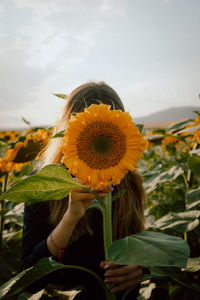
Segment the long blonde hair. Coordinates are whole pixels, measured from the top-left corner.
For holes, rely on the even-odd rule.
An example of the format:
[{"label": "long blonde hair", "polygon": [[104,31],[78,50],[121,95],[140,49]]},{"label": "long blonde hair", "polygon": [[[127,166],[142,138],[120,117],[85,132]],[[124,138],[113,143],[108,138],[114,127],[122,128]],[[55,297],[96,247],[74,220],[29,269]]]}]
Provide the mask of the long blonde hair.
[{"label": "long blonde hair", "polygon": [[[113,240],[118,239],[134,233],[140,232],[144,230],[144,217],[143,208],[145,196],[141,176],[135,172],[129,172],[117,187],[117,190],[126,189],[125,194],[113,202]],[[120,98],[116,92],[109,86],[103,82],[97,83],[93,82],[84,84],[74,90],[69,96],[61,116],[55,125],[53,134],[55,134],[62,130],[66,129],[68,120],[71,114],[81,112],[87,107],[93,104],[97,104],[102,103],[111,105],[111,109],[120,109],[124,112],[124,107]],[[49,143],[44,152],[41,168],[48,164],[56,164],[61,163],[62,155],[60,148],[62,142],[62,138],[53,138]],[[56,226],[66,211],[68,204],[68,197],[59,201],[50,201],[50,223]],[[87,213],[85,215],[77,225],[72,235],[72,240],[77,239],[82,234],[86,232],[93,233],[89,226]]]}]

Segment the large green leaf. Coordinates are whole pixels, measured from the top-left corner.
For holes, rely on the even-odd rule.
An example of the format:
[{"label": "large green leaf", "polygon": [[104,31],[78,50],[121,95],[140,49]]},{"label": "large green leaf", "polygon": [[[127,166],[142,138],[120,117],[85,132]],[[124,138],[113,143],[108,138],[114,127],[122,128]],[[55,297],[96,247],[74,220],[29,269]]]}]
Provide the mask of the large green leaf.
[{"label": "large green leaf", "polygon": [[188,119],[188,120],[178,122],[169,127],[167,131],[173,131],[171,132],[177,131],[181,129],[185,128],[186,125],[188,125],[192,124],[193,126],[194,123],[192,119]]},{"label": "large green leaf", "polygon": [[[150,267],[151,271],[152,277],[156,278],[156,277],[160,278],[162,277],[171,278],[171,279],[179,284],[192,290],[194,290],[198,293],[200,293],[200,289],[199,285],[189,282],[184,278],[182,273],[180,269],[175,268],[171,267]],[[191,298],[189,299],[194,299],[192,298]],[[196,297],[195,299],[197,299]]]},{"label": "large green leaf", "polygon": [[162,134],[152,134],[154,135],[145,136],[145,139],[151,141],[152,142],[156,142],[161,141],[164,137],[164,135]]},{"label": "large green leaf", "polygon": [[187,211],[179,213],[177,213],[171,212],[156,221],[153,225],[153,227],[154,227],[161,230],[172,229],[180,233],[188,232],[192,230],[198,226],[199,224],[200,211],[198,210],[190,210],[192,211]]},{"label": "large green leaf", "polygon": [[146,192],[149,193],[156,189],[157,185],[164,182],[176,180],[177,177],[184,173],[183,169],[179,166],[178,165],[174,165],[173,167],[168,170],[161,173],[157,176],[151,181],[147,183],[145,181],[145,184]]},{"label": "large green leaf", "polygon": [[12,277],[19,271],[21,256],[21,245],[22,233],[22,229],[18,230],[14,229],[16,230],[6,230],[4,231],[3,240],[3,246],[0,252],[0,286]]},{"label": "large green leaf", "polygon": [[194,132],[200,129],[200,125],[196,125],[198,126],[194,126],[187,128],[186,128],[176,133],[175,135],[183,133],[188,133],[192,135]]},{"label": "large green leaf", "polygon": [[109,260],[115,263],[124,265],[125,264],[139,264],[145,267],[154,266],[180,267],[185,267],[186,265],[189,254],[189,247],[187,243],[181,238],[157,232],[150,231],[146,231],[141,233],[135,234],[125,238],[115,241],[110,247],[108,251]]},{"label": "large green leaf", "polygon": [[194,155],[190,157],[187,162],[188,164],[189,169],[191,169],[191,170],[196,176],[200,176],[200,156]]},{"label": "large green leaf", "polygon": [[200,206],[200,185],[198,188],[189,190],[187,193],[187,206],[186,204],[187,209],[196,208],[199,206]]},{"label": "large green leaf", "polygon": [[17,295],[24,291],[27,287],[37,280],[38,280],[47,275],[57,270],[64,269],[73,269],[80,270],[84,272],[88,273],[96,279],[104,291],[106,295],[108,295],[108,291],[105,286],[103,281],[97,274],[90,270],[86,268],[72,265],[64,265],[55,261],[50,258],[50,259],[47,258],[43,258],[34,266],[30,268],[25,270],[4,284],[0,287],[0,299],[13,299],[13,296]]},{"label": "large green leaf", "polygon": [[67,196],[72,188],[76,187],[81,188],[82,186],[73,179],[65,167],[61,165],[47,165],[36,174],[30,176],[14,185],[4,193],[1,195],[0,199],[6,199],[12,201],[28,203],[37,202],[41,202],[51,200],[59,200]]},{"label": "large green leaf", "polygon": [[11,222],[15,224],[15,225],[17,224],[19,226],[23,227],[23,220],[24,204],[22,203],[18,203],[20,204],[15,205],[13,209],[9,210],[5,215],[5,224],[10,224]]},{"label": "large green leaf", "polygon": [[195,272],[200,271],[200,257],[192,257],[194,258],[189,258],[187,264],[186,268],[185,270],[189,272]]}]

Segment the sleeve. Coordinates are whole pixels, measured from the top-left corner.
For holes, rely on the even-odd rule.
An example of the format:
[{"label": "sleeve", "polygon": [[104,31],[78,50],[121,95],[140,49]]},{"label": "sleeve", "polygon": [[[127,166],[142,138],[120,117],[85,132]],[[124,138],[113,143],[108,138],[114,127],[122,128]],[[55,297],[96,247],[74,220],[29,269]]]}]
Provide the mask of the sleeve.
[{"label": "sleeve", "polygon": [[51,255],[48,249],[46,241],[48,236],[52,229],[48,222],[49,216],[49,206],[47,202],[43,203],[25,204],[24,211],[23,235],[22,238],[22,269],[28,268],[32,266],[43,257],[50,257]]}]

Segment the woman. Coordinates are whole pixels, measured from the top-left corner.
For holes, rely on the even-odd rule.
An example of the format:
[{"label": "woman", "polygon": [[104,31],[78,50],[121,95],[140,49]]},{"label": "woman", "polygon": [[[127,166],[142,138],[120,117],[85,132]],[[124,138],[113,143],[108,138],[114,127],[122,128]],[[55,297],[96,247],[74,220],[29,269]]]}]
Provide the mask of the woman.
[{"label": "woman", "polygon": [[[65,264],[82,266],[90,269],[95,272],[103,278],[105,282],[113,284],[112,293],[117,293],[119,300],[121,293],[133,286],[137,285],[141,276],[141,266],[135,265],[120,266],[116,265],[111,262],[105,262],[103,244],[102,217],[100,212],[95,209],[87,209],[96,196],[83,190],[79,189],[73,189],[67,198],[57,201],[52,201],[44,203],[39,203],[25,206],[24,217],[23,244],[23,262],[22,264],[24,269],[34,265],[40,258],[52,256]],[[129,172],[117,187],[116,185],[113,192],[126,188],[125,194],[121,197],[113,202],[113,240],[119,239],[129,235],[143,231],[144,227],[144,217],[143,213],[144,193],[141,177],[135,172]],[[60,119],[58,121],[54,129],[54,133],[66,129],[67,123],[71,114],[83,112],[85,107],[89,107],[92,104],[97,104],[102,103],[111,105],[112,109],[119,109],[124,111],[124,107],[117,93],[110,87],[103,82],[97,83],[91,82],[83,85],[74,90],[69,96]],[[82,294],[78,294],[77,299],[103,299],[98,290],[97,296],[93,296],[98,289],[96,284],[90,276],[80,271],[69,270],[64,272],[62,278],[58,276],[48,276],[45,282],[62,282],[68,288],[72,288],[79,285],[83,285],[87,288]],[[48,164],[60,164],[62,160],[62,154],[60,147],[62,140],[61,138],[56,138],[51,140],[44,153],[41,168]],[[95,191],[100,197],[104,197],[109,188]],[[135,288],[130,299],[136,299],[138,292],[138,287]],[[35,284],[35,289],[42,288],[41,281]]]}]

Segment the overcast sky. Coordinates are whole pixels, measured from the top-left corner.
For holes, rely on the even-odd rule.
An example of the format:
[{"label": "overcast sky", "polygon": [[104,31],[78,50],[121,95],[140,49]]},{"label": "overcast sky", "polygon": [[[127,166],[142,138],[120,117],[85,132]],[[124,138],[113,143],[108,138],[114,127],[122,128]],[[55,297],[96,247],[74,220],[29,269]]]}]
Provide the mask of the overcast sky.
[{"label": "overcast sky", "polygon": [[53,125],[65,101],[54,96],[53,93],[63,93],[68,94],[79,85],[91,80],[99,81],[103,80],[113,87],[120,95],[128,111],[135,117],[143,116],[159,110],[174,106],[199,106],[198,95],[200,91],[200,0],[194,0],[31,0],[0,0],[0,97],[1,101],[0,120],[0,127],[12,128],[24,126],[21,116],[30,121],[32,125]]}]

